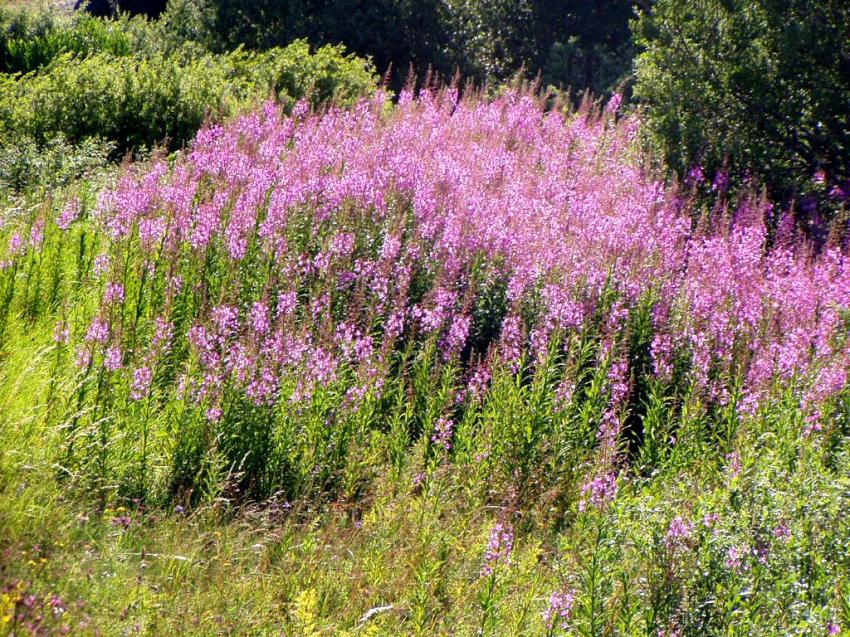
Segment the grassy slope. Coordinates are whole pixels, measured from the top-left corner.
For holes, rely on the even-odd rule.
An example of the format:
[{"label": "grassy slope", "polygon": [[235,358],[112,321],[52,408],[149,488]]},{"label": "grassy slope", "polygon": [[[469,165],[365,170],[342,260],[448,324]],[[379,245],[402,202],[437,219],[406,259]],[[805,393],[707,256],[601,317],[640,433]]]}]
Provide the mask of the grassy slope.
[{"label": "grassy slope", "polygon": [[[47,312],[35,320],[14,317],[0,349],[0,635],[38,633],[102,634],[435,635],[547,635],[543,616],[553,591],[575,590],[574,623],[577,635],[656,635],[676,630],[666,619],[672,615],[694,623],[709,613],[718,635],[825,635],[831,626],[850,626],[850,532],[844,514],[850,504],[850,461],[845,436],[801,438],[802,416],[790,396],[741,425],[729,444],[736,454],[733,461],[718,452],[705,419],[683,420],[667,459],[654,475],[624,479],[613,507],[577,512],[578,484],[523,507],[514,520],[517,535],[510,564],[498,564],[493,578],[480,575],[491,529],[503,514],[473,464],[440,466],[424,488],[414,486],[415,460],[424,454],[416,445],[395,469],[384,468],[360,503],[337,501],[317,509],[312,502],[235,506],[221,497],[190,512],[139,509],[135,502],[114,500],[103,510],[62,468],[63,432],[49,423],[47,398],[53,383],[69,383],[67,375],[53,376],[53,328],[57,317]],[[669,531],[677,517],[692,525],[688,538],[670,542]],[[566,498],[570,503],[564,519],[552,502]],[[73,263],[66,263],[65,280],[73,277]]]},{"label": "grassy slope", "polygon": [[[678,471],[621,491],[616,508],[597,518],[584,519],[557,535],[547,530],[545,503],[524,513],[526,531],[517,542],[511,565],[497,569],[492,596],[488,597],[489,579],[478,575],[495,511],[475,506],[474,476],[443,473],[422,494],[411,487],[411,475],[381,476],[362,511],[340,504],[321,510],[247,507],[235,512],[222,500],[188,514],[118,508],[98,511],[97,504],[69,494],[55,462],[58,433],[44,427],[52,344],[50,324],[30,325],[15,321],[0,383],[0,581],[6,585],[0,603],[0,634],[11,634],[10,604],[28,617],[43,612],[45,634],[53,634],[64,625],[74,634],[287,634],[476,634],[486,616],[487,634],[545,635],[542,615],[550,593],[568,582],[582,590],[594,576],[607,618],[588,635],[615,628],[621,634],[649,634],[650,624],[639,608],[654,600],[639,599],[631,588],[659,577],[691,577],[686,559],[681,566],[646,560],[675,512],[698,519],[701,511],[719,512],[722,544],[744,540],[770,520],[785,520],[793,537],[757,576],[716,580],[718,602],[728,603],[729,634],[821,634],[831,617],[847,619],[847,591],[833,577],[847,568],[846,525],[842,522],[849,491],[846,449],[830,454],[830,468],[823,466],[823,450],[804,447],[794,468],[781,465],[793,424],[767,420],[740,435],[743,475],[731,478],[711,463],[692,462]],[[802,570],[809,574],[810,602],[790,607]],[[374,614],[360,631],[360,618],[371,608],[392,604],[392,608]],[[52,612],[49,600],[56,593],[65,611]],[[36,595],[33,612],[23,607],[28,594]],[[597,574],[587,571],[597,560],[603,565]],[[124,515],[132,520],[127,530],[120,521]]]}]

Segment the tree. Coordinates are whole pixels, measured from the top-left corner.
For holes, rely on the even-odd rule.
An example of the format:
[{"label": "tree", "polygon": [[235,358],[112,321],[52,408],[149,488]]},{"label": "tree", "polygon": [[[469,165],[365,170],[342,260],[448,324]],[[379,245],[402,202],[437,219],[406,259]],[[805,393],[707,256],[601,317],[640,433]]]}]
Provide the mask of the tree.
[{"label": "tree", "polygon": [[[307,39],[312,45],[343,44],[351,53],[371,57],[380,74],[392,69],[391,85],[396,89],[404,84],[411,66],[421,79],[429,70],[447,79],[459,71],[464,78],[479,82],[502,83],[522,68],[529,77],[540,73],[545,83],[602,93],[610,90],[630,71],[632,54],[629,26],[633,0],[370,0],[170,0],[165,15],[176,30],[220,53],[241,46],[254,50],[286,45],[296,39]],[[88,11],[110,15],[118,7],[131,13],[142,12],[159,14],[166,0],[89,0]],[[188,16],[188,25],[180,26],[181,16]]]},{"label": "tree", "polygon": [[683,178],[692,167],[701,166],[709,177],[722,169],[735,186],[752,176],[767,186],[773,197],[789,200],[828,192],[823,180],[839,185],[850,176],[850,4],[843,0],[657,0],[650,12],[644,10],[633,24],[636,44],[642,49],[636,60],[635,95],[646,107],[649,125],[672,167]]},{"label": "tree", "polygon": [[166,9],[166,0],[76,0],[74,9],[84,9],[93,15],[102,17],[114,15],[117,10],[124,11],[133,14],[144,14],[150,17],[157,17]]}]

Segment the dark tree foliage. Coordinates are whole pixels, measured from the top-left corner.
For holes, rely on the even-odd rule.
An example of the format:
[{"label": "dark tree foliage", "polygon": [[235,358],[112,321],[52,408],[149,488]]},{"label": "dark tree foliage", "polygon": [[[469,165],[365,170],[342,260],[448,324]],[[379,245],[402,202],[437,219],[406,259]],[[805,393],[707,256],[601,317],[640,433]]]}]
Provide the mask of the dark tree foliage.
[{"label": "dark tree foliage", "polygon": [[597,93],[609,91],[628,76],[631,70],[633,50],[629,22],[634,14],[634,2],[627,0],[568,0],[536,0],[535,5],[535,39],[540,56],[537,60],[537,67],[544,70],[544,78],[548,83],[570,85],[577,90],[588,88]]},{"label": "dark tree foliage", "polygon": [[[544,83],[572,87],[577,93],[587,88],[599,93],[611,90],[631,72],[630,19],[633,14],[632,0],[373,0],[369,2],[357,0],[171,0],[182,3],[191,2],[204,7],[204,13],[210,16],[207,46],[224,52],[240,45],[257,50],[283,45],[297,38],[305,38],[314,45],[343,43],[350,52],[370,57],[381,74],[392,69],[391,84],[398,89],[405,82],[412,67],[421,79],[429,70],[449,79],[458,71],[465,78],[481,82],[503,82],[522,68],[529,77],[540,73]],[[121,0],[122,9],[131,10],[130,0]]]},{"label": "dark tree foliage", "polygon": [[429,68],[444,72],[452,66],[446,54],[450,39],[446,29],[445,3],[431,0],[375,0],[367,3],[356,0],[300,0],[276,1],[268,0],[227,2],[210,0],[215,10],[215,29],[220,39],[220,46],[227,48],[243,45],[253,48],[266,48],[279,45],[295,38],[305,38],[315,45],[328,43],[343,44],[354,53],[371,57],[379,71],[385,72],[392,67],[396,78],[404,78],[410,66],[423,70]]},{"label": "dark tree foliage", "polygon": [[158,17],[165,9],[167,4],[166,0],[77,0],[74,8],[79,9],[83,8],[93,15],[101,17],[113,16],[119,10],[134,14],[142,14],[151,17]]},{"label": "dark tree foliage", "polygon": [[720,170],[728,171],[733,186],[753,176],[768,187],[773,198],[798,201],[798,210],[811,213],[816,203],[832,205],[846,196],[846,181],[850,175],[850,4],[844,0],[657,0],[651,14],[643,12],[635,24],[636,43],[643,49],[636,61],[636,95],[647,107],[648,119],[670,165],[684,178],[691,168],[700,164],[709,180]]}]

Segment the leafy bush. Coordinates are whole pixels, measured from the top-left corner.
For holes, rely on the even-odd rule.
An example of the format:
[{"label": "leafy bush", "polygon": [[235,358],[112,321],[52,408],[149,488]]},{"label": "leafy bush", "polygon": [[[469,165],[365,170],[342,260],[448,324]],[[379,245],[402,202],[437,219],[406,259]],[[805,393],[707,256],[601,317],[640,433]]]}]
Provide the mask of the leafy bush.
[{"label": "leafy bush", "polygon": [[119,151],[149,147],[169,139],[172,147],[178,147],[190,140],[207,116],[222,117],[275,92],[286,106],[306,96],[314,105],[333,99],[346,103],[375,88],[375,79],[368,64],[333,47],[323,47],[312,56],[306,43],[298,41],[285,48],[256,54],[238,50],[224,55],[198,54],[195,49],[178,50],[169,55],[157,54],[150,58],[118,57],[100,52],[83,59],[64,53],[42,72],[29,74],[21,78],[0,77],[0,139],[12,141],[21,135],[29,135],[41,143],[61,133],[72,142],[95,136],[115,141]]},{"label": "leafy bush", "polygon": [[301,37],[314,45],[343,43],[349,51],[372,58],[381,73],[392,68],[391,83],[398,89],[405,83],[410,66],[422,77],[430,70],[448,78],[458,70],[466,77],[481,81],[502,82],[524,67],[529,76],[541,71],[544,82],[599,92],[610,91],[628,72],[632,50],[627,22],[632,10],[630,0],[601,4],[584,0],[568,4],[550,0],[459,0],[441,1],[383,0],[367,3],[350,0],[220,2],[216,0],[170,0],[165,11],[155,20],[121,14],[115,19],[97,19],[89,17],[60,18],[50,12],[29,11],[7,16],[5,30],[0,31],[0,70],[27,72],[43,66],[62,52],[86,55],[98,52],[145,57],[169,55],[191,43],[197,54],[207,51],[225,53],[241,46],[258,51],[285,45]]},{"label": "leafy bush", "polygon": [[194,48],[199,52],[226,52],[232,49],[219,46],[212,28],[214,21],[214,13],[205,0],[170,0],[164,12],[155,21],[137,18],[130,19],[122,18],[127,32],[133,42],[133,50],[139,57],[151,57],[156,54],[168,54],[180,49]]},{"label": "leafy bush", "polygon": [[602,2],[594,0],[574,0],[568,3],[556,0],[448,0],[448,27],[452,36],[450,46],[453,62],[468,75],[497,81],[504,80],[524,66],[529,75],[540,73],[544,82],[554,85],[571,86],[576,93],[589,89],[598,94],[612,91],[629,74],[632,52],[628,21],[632,13],[632,2],[625,0]]},{"label": "leafy bush", "polygon": [[63,135],[59,134],[45,143],[40,144],[30,137],[19,138],[13,145],[0,146],[0,188],[20,192],[35,188],[49,189],[65,185],[105,165],[114,151],[114,144],[95,137],[86,138],[79,144],[70,144]]},{"label": "leafy bush", "polygon": [[62,53],[68,53],[83,57],[100,52],[109,53],[115,56],[128,55],[132,52],[132,42],[125,29],[127,21],[107,21],[79,14],[71,19],[57,18],[52,12],[21,12],[5,22],[0,15],[0,72],[11,73],[28,73],[45,66]]},{"label": "leafy bush", "polygon": [[[342,46],[324,46],[311,53],[306,40],[298,40],[283,48],[275,48],[256,56],[255,82],[259,85],[268,84],[285,106],[291,107],[295,101],[307,96],[314,106],[330,102],[343,106],[351,106],[361,97],[375,90],[377,81],[372,65],[353,55],[346,55]],[[245,64],[250,67],[252,63],[246,60]]]},{"label": "leafy bush", "polygon": [[613,49],[600,44],[593,44],[589,47],[585,47],[579,38],[574,37],[553,43],[545,66],[546,72],[543,76],[543,81],[550,85],[569,86],[575,94],[588,90],[593,94],[600,95],[613,91],[627,79],[633,53],[631,43],[627,41],[618,47]]},{"label": "leafy bush", "polygon": [[[660,0],[635,23],[636,42],[643,50],[637,60],[636,95],[646,107],[649,123],[670,164],[683,179],[690,169],[700,165],[710,179],[718,171],[728,171],[733,183],[740,185],[750,174],[758,177],[778,199],[816,193],[823,179],[839,187],[850,173],[850,3],[793,0],[788,2],[737,0]],[[714,188],[725,188],[725,177]]]},{"label": "leafy bush", "polygon": [[[391,80],[393,88],[403,87],[411,64],[421,79],[430,70],[450,79],[459,70],[466,78],[497,83],[505,80],[524,67],[529,76],[541,72],[548,83],[610,91],[628,72],[631,60],[629,23],[632,1],[618,0],[603,3],[587,0],[566,3],[559,0],[387,0],[366,3],[355,0],[333,0],[329,2],[314,0],[180,0],[182,5],[195,5],[195,15],[204,15],[204,41],[220,50],[240,46],[260,49],[281,45],[301,36],[312,43],[343,43],[349,51],[372,58],[381,74],[392,69]],[[564,50],[568,46],[581,55],[581,64],[564,58]]]}]

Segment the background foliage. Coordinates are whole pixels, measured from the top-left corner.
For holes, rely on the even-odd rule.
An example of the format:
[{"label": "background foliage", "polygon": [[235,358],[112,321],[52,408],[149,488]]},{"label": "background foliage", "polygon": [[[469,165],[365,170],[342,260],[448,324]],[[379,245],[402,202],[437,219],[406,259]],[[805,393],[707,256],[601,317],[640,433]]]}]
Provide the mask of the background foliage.
[{"label": "background foliage", "polygon": [[465,78],[496,83],[506,80],[523,67],[530,76],[540,72],[545,82],[582,91],[609,92],[629,74],[632,52],[628,22],[633,12],[631,0],[568,0],[379,0],[373,3],[350,0],[260,0],[256,1],[178,0],[169,10],[178,5],[200,17],[204,28],[194,36],[216,50],[227,50],[240,45],[261,49],[284,45],[296,38],[305,38],[313,44],[344,44],[348,50],[371,58],[381,75],[389,71],[390,84],[397,89],[405,83],[411,65],[422,80],[428,69],[450,79],[458,70]]},{"label": "background foliage", "polygon": [[200,41],[209,37],[200,5],[190,2],[176,2],[156,21],[124,15],[112,21],[80,14],[64,16],[52,11],[0,11],[0,185],[16,190],[60,184],[128,153],[140,156],[161,145],[176,151],[188,142],[205,120],[222,118],[244,110],[273,95],[287,109],[304,97],[315,107],[330,101],[351,105],[357,97],[375,91],[378,82],[372,64],[345,52],[341,46],[326,45],[312,51],[305,40],[290,41],[286,45],[253,52],[239,48],[216,53]]},{"label": "background foliage", "polygon": [[793,0],[788,2],[721,0],[658,1],[635,22],[636,44],[643,50],[637,59],[635,95],[646,108],[647,118],[670,166],[684,179],[689,169],[700,164],[710,180],[718,170],[728,171],[734,183],[741,184],[750,176],[765,184],[776,199],[802,198],[803,213],[813,213],[816,201],[822,204],[829,198],[825,181],[840,189],[832,194],[843,199],[850,172],[850,4],[838,1]]},{"label": "background foliage", "polygon": [[0,136],[7,138],[23,134],[43,143],[60,133],[73,141],[99,136],[116,142],[119,151],[144,148],[168,140],[173,148],[178,148],[190,140],[207,116],[218,118],[234,113],[240,108],[273,95],[290,108],[298,99],[309,96],[316,105],[333,98],[344,104],[375,87],[374,78],[370,68],[360,60],[344,55],[340,49],[328,46],[311,55],[305,41],[297,41],[286,47],[255,54],[239,50],[220,55],[212,54],[193,55],[193,49],[179,49],[170,54],[157,53],[141,60],[133,56],[117,57],[108,53],[99,53],[83,58],[64,53],[42,72],[18,78],[0,76]]}]

